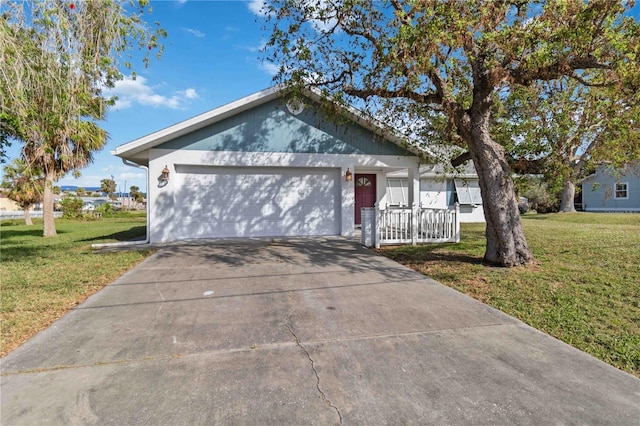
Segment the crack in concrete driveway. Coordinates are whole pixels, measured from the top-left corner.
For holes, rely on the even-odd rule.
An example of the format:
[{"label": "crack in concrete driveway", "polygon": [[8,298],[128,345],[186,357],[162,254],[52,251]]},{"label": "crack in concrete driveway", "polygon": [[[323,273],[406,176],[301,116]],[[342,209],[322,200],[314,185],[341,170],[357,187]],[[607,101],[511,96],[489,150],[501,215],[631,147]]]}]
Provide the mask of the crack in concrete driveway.
[{"label": "crack in concrete driveway", "polygon": [[311,367],[316,379],[316,388],[322,399],[328,406],[334,409],[338,416],[340,425],[344,422],[340,411],[327,397],[321,388],[321,384],[320,377],[316,368],[315,363],[309,352],[299,339],[295,332],[294,332],[290,323],[290,319],[295,307],[295,303],[290,296],[289,298],[292,303],[291,307],[288,312],[286,317],[282,324],[293,338],[297,346],[304,351],[310,363]]},{"label": "crack in concrete driveway", "polygon": [[338,238],[290,239],[274,244],[239,241],[164,247],[0,361],[0,424],[21,425],[61,425],[91,423],[104,425],[193,424],[307,425],[344,424],[598,424],[637,425],[640,414],[640,381],[521,322],[360,246],[355,242]]}]

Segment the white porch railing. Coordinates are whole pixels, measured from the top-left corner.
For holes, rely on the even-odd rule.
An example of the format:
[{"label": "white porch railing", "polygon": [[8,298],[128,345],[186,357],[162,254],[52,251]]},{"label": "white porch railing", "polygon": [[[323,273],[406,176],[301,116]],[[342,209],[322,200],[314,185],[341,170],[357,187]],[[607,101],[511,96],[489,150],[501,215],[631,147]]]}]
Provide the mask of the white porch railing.
[{"label": "white porch railing", "polygon": [[414,207],[410,208],[401,208],[393,207],[382,209],[377,207],[371,208],[362,209],[362,244],[366,246],[374,246],[378,249],[381,245],[392,244],[410,244],[456,242],[460,241],[459,207],[457,203],[452,209],[434,209]]}]

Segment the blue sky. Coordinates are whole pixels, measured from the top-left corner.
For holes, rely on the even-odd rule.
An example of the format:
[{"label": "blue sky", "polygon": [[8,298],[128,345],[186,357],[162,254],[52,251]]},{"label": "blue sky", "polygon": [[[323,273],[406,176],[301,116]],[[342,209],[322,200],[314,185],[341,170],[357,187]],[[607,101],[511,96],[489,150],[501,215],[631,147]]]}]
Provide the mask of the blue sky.
[{"label": "blue sky", "polygon": [[[124,165],[119,158],[109,154],[115,147],[271,86],[274,72],[273,65],[261,62],[259,50],[269,35],[263,28],[264,22],[260,11],[262,0],[240,1],[152,0],[153,14],[147,17],[148,22],[159,21],[169,36],[164,40],[165,52],[161,60],[152,60],[150,68],[144,68],[140,52],[134,66],[138,76],[134,81],[128,75],[109,93],[119,97],[116,107],[111,109],[102,125],[110,136],[107,146],[95,155],[95,162],[82,170],[82,176],[76,179],[69,175],[59,181],[57,185],[71,185],[85,187],[100,186],[100,181],[113,175],[119,190],[127,190],[134,184],[146,192],[147,185],[145,171]],[[15,143],[8,151],[10,159],[19,157],[20,143]],[[629,14],[637,18],[640,13],[640,5],[636,5]]]},{"label": "blue sky", "polygon": [[[152,60],[149,68],[145,68],[141,61],[133,63],[138,77],[134,80],[128,78],[118,83],[113,93],[120,98],[115,107],[108,112],[106,121],[101,123],[110,136],[108,143],[102,151],[96,154],[94,163],[82,170],[82,176],[77,179],[70,175],[58,181],[58,185],[71,185],[85,187],[100,186],[100,181],[113,175],[119,190],[135,185],[145,192],[147,185],[145,171],[124,165],[121,160],[109,153],[117,146],[271,86],[273,71],[259,60],[259,49],[268,35],[262,28],[263,24],[259,12],[262,1],[182,1],[152,1],[153,13],[146,18],[148,22],[158,21],[169,34],[164,40],[165,52],[160,60]],[[11,160],[19,155],[20,144],[15,143],[8,153]]]}]

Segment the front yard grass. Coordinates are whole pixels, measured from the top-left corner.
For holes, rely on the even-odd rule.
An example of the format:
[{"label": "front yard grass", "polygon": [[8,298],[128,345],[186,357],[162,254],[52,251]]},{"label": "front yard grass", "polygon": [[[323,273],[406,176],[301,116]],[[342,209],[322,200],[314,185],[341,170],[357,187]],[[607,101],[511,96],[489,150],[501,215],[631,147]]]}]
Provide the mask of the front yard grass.
[{"label": "front yard grass", "polygon": [[533,265],[508,269],[483,266],[481,262],[484,251],[484,224],[463,224],[461,244],[385,247],[380,250],[382,254],[408,266],[440,282],[518,318],[524,322],[633,375],[640,377],[640,214],[575,213],[569,214],[525,215],[523,221],[526,237],[536,259]]},{"label": "front yard grass", "polygon": [[[528,241],[536,257],[535,264],[509,269],[485,267],[481,263],[484,250],[484,224],[463,224],[461,244],[385,247],[379,252],[496,308],[640,378],[640,214],[597,214],[579,213],[523,216],[523,222]],[[141,216],[86,221],[55,220],[59,236],[43,239],[41,221],[30,227],[3,222],[0,228],[1,291],[0,298],[0,357],[4,355],[149,255],[151,250],[132,250],[97,253],[90,247],[92,243],[129,240],[145,235],[145,218]]]},{"label": "front yard grass", "polygon": [[0,297],[0,357],[4,355],[50,324],[70,309],[115,279],[150,254],[150,250],[132,250],[97,253],[90,246],[94,243],[131,240],[145,235],[146,218],[138,214],[117,218],[104,218],[100,220],[84,221],[56,219],[58,237],[42,238],[42,221],[34,220],[34,226],[14,225],[15,221],[0,223],[1,292]]}]

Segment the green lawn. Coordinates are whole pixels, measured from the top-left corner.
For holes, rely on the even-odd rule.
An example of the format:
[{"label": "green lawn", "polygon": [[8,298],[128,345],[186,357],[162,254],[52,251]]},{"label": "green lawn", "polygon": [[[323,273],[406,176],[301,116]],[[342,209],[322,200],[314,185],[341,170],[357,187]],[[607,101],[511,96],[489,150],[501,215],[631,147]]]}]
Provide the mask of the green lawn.
[{"label": "green lawn", "polygon": [[[461,244],[391,247],[383,248],[380,252],[521,320],[640,378],[640,214],[578,214],[526,215],[523,221],[528,241],[536,257],[534,265],[509,269],[487,267],[480,264],[484,250],[484,224],[463,224]],[[0,228],[0,249],[2,289],[0,303],[1,337],[1,355],[5,354],[48,325],[68,310],[116,278],[148,255],[150,250],[98,253],[90,248],[92,243],[132,239],[144,235],[145,217],[139,217],[83,221],[56,220],[59,237],[42,239],[42,224],[29,227],[3,222]]]},{"label": "green lawn", "polygon": [[481,264],[484,248],[484,224],[463,224],[461,244],[390,247],[380,249],[381,253],[437,280],[520,319],[530,325],[593,355],[614,366],[640,377],[640,214],[599,214],[578,213],[570,214],[527,215],[522,218],[528,242],[537,259],[533,265],[509,269],[485,267]]},{"label": "green lawn", "polygon": [[44,328],[67,311],[115,279],[147,256],[151,251],[124,251],[105,253],[98,253],[90,247],[92,243],[130,240],[145,235],[146,218],[142,215],[132,215],[128,217],[83,221],[56,219],[58,237],[42,238],[42,221],[36,221],[34,226],[15,225],[16,221],[0,223],[1,294],[0,299],[0,357],[5,354]]}]

